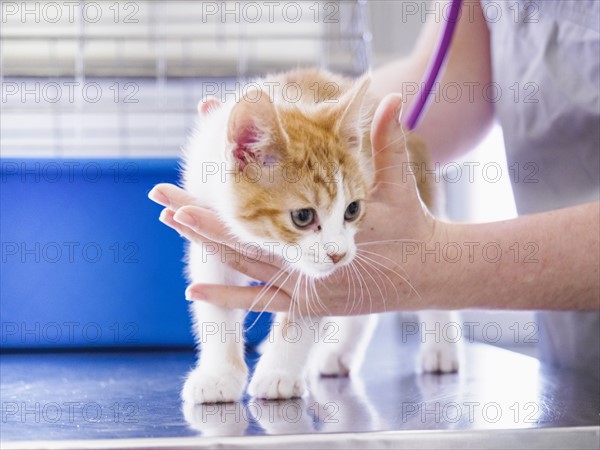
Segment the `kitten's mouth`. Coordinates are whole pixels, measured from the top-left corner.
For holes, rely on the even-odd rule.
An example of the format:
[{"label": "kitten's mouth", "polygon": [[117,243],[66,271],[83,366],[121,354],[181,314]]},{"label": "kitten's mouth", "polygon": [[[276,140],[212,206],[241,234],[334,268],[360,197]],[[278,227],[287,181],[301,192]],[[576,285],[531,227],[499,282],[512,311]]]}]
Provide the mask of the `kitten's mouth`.
[{"label": "kitten's mouth", "polygon": [[310,276],[315,279],[322,279],[327,277],[331,275],[349,263],[346,259],[345,261],[336,263],[328,263],[317,265],[311,265],[306,269],[302,270],[305,274]]}]

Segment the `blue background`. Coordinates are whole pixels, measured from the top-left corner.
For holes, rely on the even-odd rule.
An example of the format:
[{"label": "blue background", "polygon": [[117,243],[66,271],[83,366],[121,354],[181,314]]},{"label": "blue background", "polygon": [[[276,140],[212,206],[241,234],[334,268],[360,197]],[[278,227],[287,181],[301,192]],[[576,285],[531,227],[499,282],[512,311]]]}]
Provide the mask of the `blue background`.
[{"label": "blue background", "polygon": [[[0,274],[0,313],[2,325],[1,343],[3,348],[96,347],[168,347],[193,345],[188,308],[184,295],[186,284],[183,274],[184,241],[178,234],[158,221],[161,207],[148,199],[147,194],[155,184],[163,182],[176,183],[179,176],[177,159],[127,159],[67,160],[1,159],[0,224],[2,247]],[[266,333],[265,321],[259,329]],[[254,329],[252,335],[260,338]]]}]

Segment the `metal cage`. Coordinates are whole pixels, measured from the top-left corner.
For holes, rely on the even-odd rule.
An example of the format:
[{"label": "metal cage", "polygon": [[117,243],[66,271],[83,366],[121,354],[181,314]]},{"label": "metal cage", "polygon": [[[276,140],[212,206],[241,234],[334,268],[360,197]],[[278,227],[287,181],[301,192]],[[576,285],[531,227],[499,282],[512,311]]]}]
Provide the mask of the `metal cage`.
[{"label": "metal cage", "polygon": [[255,1],[86,1],[62,2],[47,1],[2,2],[2,25],[0,44],[0,67],[2,87],[2,156],[8,157],[175,157],[192,123],[196,104],[209,88],[220,87],[231,89],[231,85],[265,73],[301,66],[318,66],[350,74],[360,74],[370,66],[370,34],[365,0],[259,2]]}]

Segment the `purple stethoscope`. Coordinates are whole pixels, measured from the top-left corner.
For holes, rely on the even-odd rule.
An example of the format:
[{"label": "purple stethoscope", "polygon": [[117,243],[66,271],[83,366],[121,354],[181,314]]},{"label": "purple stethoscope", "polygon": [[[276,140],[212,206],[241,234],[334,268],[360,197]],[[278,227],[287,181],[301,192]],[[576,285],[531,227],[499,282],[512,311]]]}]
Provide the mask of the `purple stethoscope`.
[{"label": "purple stethoscope", "polygon": [[410,130],[414,130],[426,108],[429,97],[435,83],[438,78],[441,68],[447,56],[459,16],[462,0],[452,0],[450,7],[449,15],[441,34],[434,57],[431,61],[427,70],[422,89],[419,93],[406,119],[405,126]]}]

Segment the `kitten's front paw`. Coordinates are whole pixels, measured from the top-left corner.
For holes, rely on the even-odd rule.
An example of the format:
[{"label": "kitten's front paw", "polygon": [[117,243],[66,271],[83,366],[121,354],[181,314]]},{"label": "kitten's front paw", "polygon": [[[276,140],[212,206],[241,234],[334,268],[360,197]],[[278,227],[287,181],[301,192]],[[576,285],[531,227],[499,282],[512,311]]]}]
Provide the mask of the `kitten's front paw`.
[{"label": "kitten's front paw", "polygon": [[233,366],[221,368],[214,370],[208,370],[204,368],[197,367],[189,373],[184,385],[181,396],[183,401],[195,404],[210,403],[221,403],[238,401],[242,398],[247,379],[247,371],[242,370]]},{"label": "kitten's front paw", "polygon": [[262,371],[257,370],[250,383],[248,389],[248,393],[255,398],[272,400],[277,399],[289,399],[302,397],[306,389],[305,385],[304,376],[290,373],[282,370]]},{"label": "kitten's front paw", "polygon": [[317,364],[317,368],[321,376],[326,377],[345,377],[349,376],[351,370],[353,354],[349,352],[342,352],[332,351],[318,355]]},{"label": "kitten's front paw", "polygon": [[420,353],[420,359],[421,367],[424,372],[433,373],[437,372],[446,373],[458,372],[459,367],[459,357],[457,345],[451,344],[453,345],[432,345],[421,348]]}]

